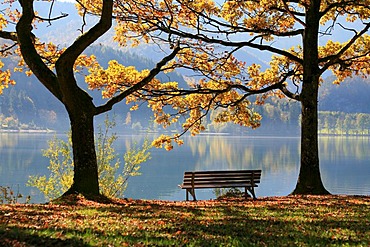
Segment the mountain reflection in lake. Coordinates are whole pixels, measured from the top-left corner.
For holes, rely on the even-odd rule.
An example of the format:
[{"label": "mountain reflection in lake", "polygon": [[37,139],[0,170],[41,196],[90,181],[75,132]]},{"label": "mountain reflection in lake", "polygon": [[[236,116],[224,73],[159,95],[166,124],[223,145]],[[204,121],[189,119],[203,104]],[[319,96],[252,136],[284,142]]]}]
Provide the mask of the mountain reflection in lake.
[{"label": "mountain reflection in lake", "polygon": [[[213,136],[202,135],[195,137],[186,137],[184,146],[176,147],[171,151],[166,151],[162,149],[151,149],[152,158],[146,163],[142,165],[141,176],[129,178],[129,184],[125,196],[134,198],[149,199],[184,200],[186,193],[177,186],[182,182],[183,171],[193,170],[258,169],[262,169],[262,177],[260,187],[256,189],[257,196],[287,195],[293,190],[297,180],[299,168],[300,137],[283,138],[279,137]],[[370,195],[370,154],[369,150],[370,144],[368,137],[320,137],[320,158],[323,181],[327,189],[333,194],[347,194]],[[49,134],[30,134],[0,133],[0,186],[10,186],[15,190],[32,197],[32,202],[44,202],[43,196],[35,189],[25,186],[29,175],[40,174],[47,175],[48,159],[42,156],[42,149],[47,148],[47,141],[54,137]],[[141,143],[146,136],[129,136],[123,135],[118,138],[116,148],[121,157],[127,148],[134,142]],[[196,191],[198,199],[209,199],[215,197],[212,189]]]}]

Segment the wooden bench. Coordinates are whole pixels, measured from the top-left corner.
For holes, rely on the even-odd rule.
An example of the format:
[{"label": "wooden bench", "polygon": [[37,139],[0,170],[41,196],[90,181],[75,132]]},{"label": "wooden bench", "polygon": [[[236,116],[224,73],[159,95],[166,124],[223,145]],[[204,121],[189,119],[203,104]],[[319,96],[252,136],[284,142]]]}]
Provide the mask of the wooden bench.
[{"label": "wooden bench", "polygon": [[230,188],[245,187],[245,198],[249,197],[248,196],[247,191],[249,191],[254,199],[257,199],[255,195],[254,188],[257,187],[260,182],[261,174],[261,170],[228,170],[224,171],[188,171],[184,173],[184,178],[183,182],[179,187],[186,190],[186,200],[189,201],[189,194],[191,194],[195,202],[196,200],[195,189],[220,188]]}]

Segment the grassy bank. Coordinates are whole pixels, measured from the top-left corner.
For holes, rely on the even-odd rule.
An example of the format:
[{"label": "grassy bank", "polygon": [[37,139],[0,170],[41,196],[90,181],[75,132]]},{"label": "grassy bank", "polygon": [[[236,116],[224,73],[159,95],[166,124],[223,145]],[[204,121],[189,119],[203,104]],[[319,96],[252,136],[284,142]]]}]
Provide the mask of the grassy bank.
[{"label": "grassy bank", "polygon": [[0,205],[0,246],[344,246],[370,246],[370,197],[334,196],[290,196],[286,197],[261,198],[256,201],[249,200],[245,201],[237,199],[231,200],[188,202],[151,201],[131,200],[121,200],[114,204],[99,204],[79,198],[74,198],[64,204],[32,205]]}]

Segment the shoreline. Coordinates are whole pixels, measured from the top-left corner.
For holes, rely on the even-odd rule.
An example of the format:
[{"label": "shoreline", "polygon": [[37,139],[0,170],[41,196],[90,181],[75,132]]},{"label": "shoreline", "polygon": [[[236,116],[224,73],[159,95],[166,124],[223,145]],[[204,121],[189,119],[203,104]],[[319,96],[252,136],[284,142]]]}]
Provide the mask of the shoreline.
[{"label": "shoreline", "polygon": [[15,130],[10,130],[0,129],[0,133],[55,133],[58,131],[52,130],[48,130],[50,129],[44,130],[31,130],[33,129],[25,130],[19,130],[13,129]]}]

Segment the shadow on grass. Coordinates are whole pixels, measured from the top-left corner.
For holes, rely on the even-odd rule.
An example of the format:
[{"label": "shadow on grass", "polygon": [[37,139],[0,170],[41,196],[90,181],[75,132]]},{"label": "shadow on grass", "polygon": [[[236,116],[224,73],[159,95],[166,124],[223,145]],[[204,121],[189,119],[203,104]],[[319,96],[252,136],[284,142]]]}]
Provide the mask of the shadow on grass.
[{"label": "shadow on grass", "polygon": [[[135,231],[135,237],[126,238],[133,244],[151,239],[156,239],[160,232],[167,232],[169,237],[176,237],[178,241],[171,244],[191,243],[195,245],[210,246],[215,245],[250,246],[287,246],[305,245],[310,246],[314,245],[323,246],[331,245],[338,246],[346,245],[355,246],[369,246],[369,236],[370,223],[365,219],[370,216],[368,206],[369,198],[365,197],[365,204],[348,201],[340,197],[328,200],[315,198],[311,199],[295,197],[291,198],[269,199],[257,201],[215,202],[204,202],[181,204],[167,204],[149,203],[137,204],[130,207],[110,209],[104,208],[100,210],[130,215],[131,219],[135,219],[139,221],[148,223],[152,219],[160,219],[164,227],[147,228],[147,231]],[[352,197],[354,201],[364,199],[360,197]]]},{"label": "shadow on grass", "polygon": [[[353,197],[312,197],[282,197],[280,198],[267,198],[256,201],[251,200],[182,202],[150,201],[131,200],[109,205],[99,204],[94,205],[50,206],[17,206],[0,208],[0,240],[0,245],[9,246],[12,241],[24,244],[19,246],[163,246],[314,246],[343,246],[370,246],[370,208],[370,197],[361,198]],[[17,224],[17,219],[25,221]],[[45,228],[45,222],[50,223]]]},{"label": "shadow on grass", "polygon": [[47,236],[40,236],[35,233],[35,230],[29,229],[23,229],[19,227],[8,227],[0,226],[0,246],[4,247],[25,246],[47,246],[62,247],[66,246],[81,247],[86,247],[91,245],[86,245],[82,239],[74,238],[63,239],[59,238],[55,238]]}]

